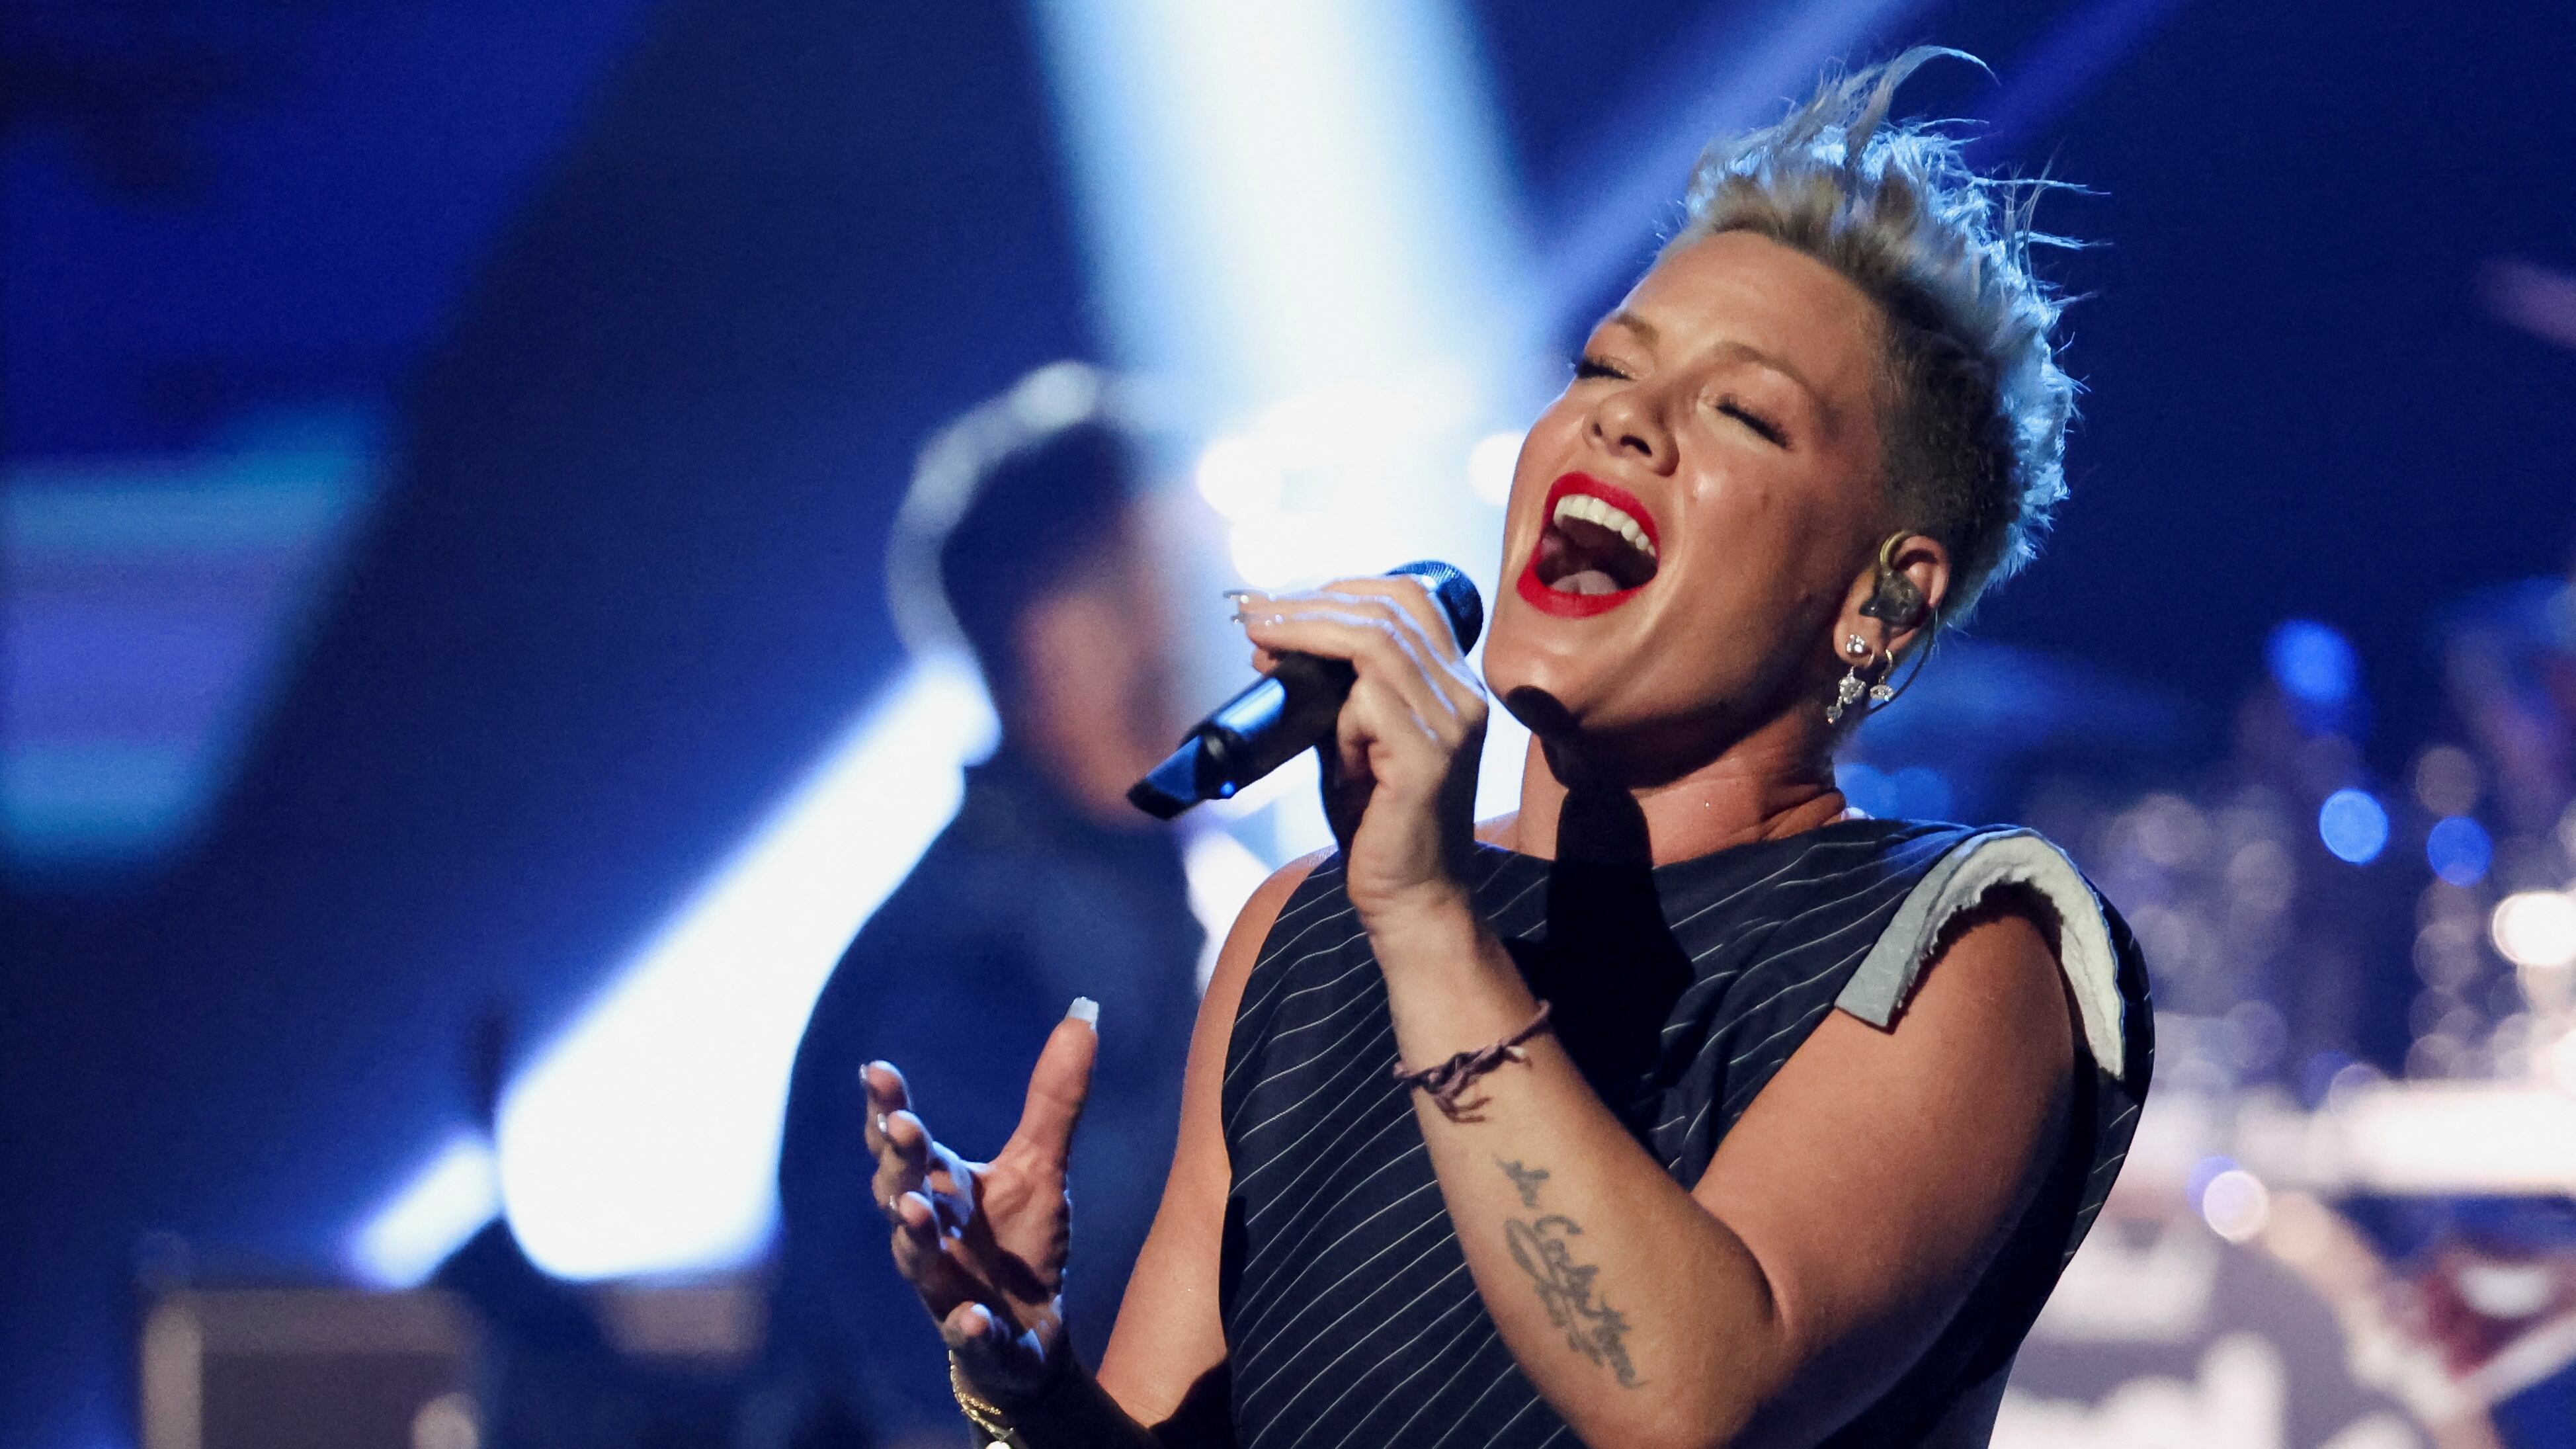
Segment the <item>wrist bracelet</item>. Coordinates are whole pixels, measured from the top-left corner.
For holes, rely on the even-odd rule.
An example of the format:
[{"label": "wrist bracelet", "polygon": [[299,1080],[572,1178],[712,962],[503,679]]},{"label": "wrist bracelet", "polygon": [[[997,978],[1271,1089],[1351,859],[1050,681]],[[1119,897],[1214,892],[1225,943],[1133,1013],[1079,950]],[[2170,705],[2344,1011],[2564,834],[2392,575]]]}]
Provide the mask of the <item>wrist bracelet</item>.
[{"label": "wrist bracelet", "polygon": [[963,1415],[986,1443],[982,1449],[1016,1449],[1012,1428],[999,1407],[979,1397],[968,1388],[954,1351],[949,1354],[949,1367],[952,1392]]},{"label": "wrist bracelet", "polygon": [[1531,1020],[1514,1035],[1482,1048],[1458,1053],[1431,1067],[1408,1072],[1399,1060],[1394,1069],[1395,1079],[1404,1086],[1425,1090],[1441,1113],[1452,1122],[1476,1122],[1484,1120],[1477,1112],[1489,1099],[1480,1096],[1471,1101],[1459,1100],[1471,1083],[1507,1061],[1527,1062],[1527,1055],[1520,1046],[1545,1029],[1553,1006],[1543,999]]}]

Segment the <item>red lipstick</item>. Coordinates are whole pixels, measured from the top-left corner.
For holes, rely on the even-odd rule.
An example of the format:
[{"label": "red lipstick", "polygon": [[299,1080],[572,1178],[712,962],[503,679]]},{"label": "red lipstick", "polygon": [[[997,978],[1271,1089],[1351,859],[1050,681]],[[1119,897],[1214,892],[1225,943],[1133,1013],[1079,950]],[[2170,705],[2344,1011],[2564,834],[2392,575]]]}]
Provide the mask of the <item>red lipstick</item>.
[{"label": "red lipstick", "polygon": [[1542,533],[1516,581],[1516,591],[1523,601],[1549,615],[1570,618],[1593,617],[1617,607],[1638,594],[1644,585],[1609,592],[1588,594],[1553,588],[1540,576],[1539,564],[1546,551],[1546,533],[1553,529],[1558,503],[1569,495],[1585,495],[1599,499],[1633,518],[1660,556],[1660,538],[1654,519],[1640,499],[1626,489],[1584,473],[1570,471],[1554,481],[1544,499]]}]

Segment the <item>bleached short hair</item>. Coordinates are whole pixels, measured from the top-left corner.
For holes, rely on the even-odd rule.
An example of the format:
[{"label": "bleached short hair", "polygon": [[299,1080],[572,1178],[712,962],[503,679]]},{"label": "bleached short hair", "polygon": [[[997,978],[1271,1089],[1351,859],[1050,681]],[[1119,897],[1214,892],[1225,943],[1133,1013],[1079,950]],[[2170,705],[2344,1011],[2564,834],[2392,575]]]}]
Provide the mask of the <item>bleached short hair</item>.
[{"label": "bleached short hair", "polygon": [[1938,538],[1952,554],[1952,582],[1941,612],[1947,622],[1964,618],[1983,591],[2029,563],[2066,489],[2062,454],[2078,385],[2057,365],[2052,334],[2063,300],[2030,269],[2031,246],[2073,244],[2032,229],[2037,197],[2063,183],[1986,178],[1965,162],[1961,140],[1933,124],[1886,121],[1896,87],[1917,67],[1938,55],[1976,61],[1960,52],[1921,46],[1880,65],[1824,79],[1813,97],[1774,126],[1713,141],[1696,166],[1685,201],[1685,220],[1665,252],[1724,231],[1751,231],[1832,266],[1879,304],[1889,322],[1884,424],[1888,494],[1896,526]]}]

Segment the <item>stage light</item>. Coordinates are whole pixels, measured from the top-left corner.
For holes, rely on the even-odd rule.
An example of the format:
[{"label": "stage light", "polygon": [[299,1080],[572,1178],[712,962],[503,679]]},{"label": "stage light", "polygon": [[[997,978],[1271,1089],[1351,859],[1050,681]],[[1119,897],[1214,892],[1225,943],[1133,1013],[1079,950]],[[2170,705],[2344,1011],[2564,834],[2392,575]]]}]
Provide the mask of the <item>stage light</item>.
[{"label": "stage light", "polygon": [[425,1280],[447,1255],[495,1216],[501,1207],[495,1164],[490,1148],[479,1135],[462,1134],[452,1139],[381,1206],[353,1238],[347,1255],[349,1268],[365,1284],[387,1288],[413,1287]]},{"label": "stage light", "polygon": [[2198,1207],[2206,1223],[2221,1237],[2232,1243],[2244,1243],[2258,1236],[2270,1218],[2271,1196],[2264,1183],[2243,1168],[2231,1167],[2212,1176],[2198,1194]]},{"label": "stage light", "polygon": [[2526,891],[2509,895],[2496,906],[2490,917],[2490,937],[2498,952],[2517,966],[2543,970],[2561,968],[2576,962],[2576,901],[2558,891]]},{"label": "stage light", "polygon": [[2304,703],[2325,708],[2337,708],[2350,701],[2358,686],[2358,662],[2354,649],[2341,633],[2317,621],[2292,619],[2276,627],[2267,643],[2266,658],[2272,676],[2283,692]]},{"label": "stage light", "polygon": [[1321,583],[1329,573],[1340,572],[1326,566],[1345,541],[1335,520],[1282,514],[1237,524],[1228,535],[1228,557],[1242,581],[1257,589],[1278,589],[1301,583]]},{"label": "stage light", "polygon": [[1220,829],[1203,829],[1191,835],[1184,847],[1183,856],[1191,909],[1207,934],[1198,969],[1198,987],[1204,992],[1225,938],[1246,902],[1270,874],[1270,867],[1245,846]]},{"label": "stage light", "polygon": [[1499,507],[1507,503],[1524,434],[1517,432],[1505,431],[1486,435],[1471,448],[1467,461],[1467,471],[1472,493],[1481,500]]},{"label": "stage light", "polygon": [[2438,745],[2425,749],[2414,766],[2414,785],[2417,801],[2438,815],[2464,815],[2474,808],[2481,792],[2480,773],[2475,758],[2456,746]]},{"label": "stage light", "polygon": [[[1172,572],[1185,595],[1238,583],[1269,589],[1381,571],[1412,557],[1452,559],[1494,597],[1501,535],[1491,506],[1506,494],[1517,433],[1553,390],[1562,363],[1543,358],[1544,290],[1533,285],[1504,137],[1469,20],[1458,0],[1310,0],[1274,5],[1203,4],[1201,0],[1047,0],[1034,6],[1110,349],[1122,369],[1153,381],[1167,427],[1205,440],[1194,482],[1225,525],[1175,552]],[[1271,865],[1331,840],[1308,781],[1220,815],[1239,839]],[[1496,708],[1479,779],[1479,811],[1515,807],[1528,734]],[[1196,650],[1198,691],[1218,698],[1239,684],[1240,639],[1209,636]]]},{"label": "stage light", "polygon": [[2576,1102],[2559,1091],[2502,1082],[2417,1083],[2372,1086],[2349,1095],[2337,1108],[2344,1182],[2352,1190],[2407,1196],[2564,1194],[2576,1190]]},{"label": "stage light", "polygon": [[530,1258],[553,1273],[578,1278],[730,1265],[760,1251],[773,1221],[775,1163],[791,1058],[813,1001],[848,940],[953,814],[962,793],[961,762],[990,748],[994,725],[970,665],[947,660],[917,663],[621,975],[574,1029],[512,1085],[498,1124],[501,1183],[510,1218]]},{"label": "stage light", "polygon": [[1201,455],[1194,478],[1200,495],[1223,517],[1238,522],[1266,517],[1280,509],[1283,482],[1280,471],[1254,440],[1238,435],[1216,439]]},{"label": "stage light", "polygon": [[2454,885],[2471,887],[2484,879],[2492,861],[2493,845],[2487,831],[2476,820],[2462,816],[2451,816],[2437,822],[2428,833],[2426,847],[2428,864],[2435,874]]},{"label": "stage light", "polygon": [[371,415],[278,415],[251,427],[240,441],[178,456],[14,462],[0,469],[0,795],[0,866],[14,874],[92,876],[146,868],[166,859],[209,821],[345,551],[358,537],[376,489],[379,424]]},{"label": "stage light", "polygon": [[[955,811],[962,789],[959,765],[990,749],[995,725],[970,664],[945,658],[912,664],[774,812],[634,956],[590,1007],[509,1087],[499,1121],[498,1167],[501,1196],[524,1250],[545,1270],[573,1279],[737,1265],[763,1249],[772,1222],[778,1137],[792,1053],[813,1000],[847,941]],[[394,1224],[457,1224],[425,1204],[453,1192],[448,1178],[427,1172],[362,1228],[358,1243],[404,1242],[408,1260],[435,1259],[455,1245]]]},{"label": "stage light", "polygon": [[2386,811],[2375,798],[2363,790],[2348,788],[2331,793],[2319,808],[2317,827],[2321,840],[2332,854],[2351,864],[2367,864],[2376,859],[2385,846],[2390,828]]}]

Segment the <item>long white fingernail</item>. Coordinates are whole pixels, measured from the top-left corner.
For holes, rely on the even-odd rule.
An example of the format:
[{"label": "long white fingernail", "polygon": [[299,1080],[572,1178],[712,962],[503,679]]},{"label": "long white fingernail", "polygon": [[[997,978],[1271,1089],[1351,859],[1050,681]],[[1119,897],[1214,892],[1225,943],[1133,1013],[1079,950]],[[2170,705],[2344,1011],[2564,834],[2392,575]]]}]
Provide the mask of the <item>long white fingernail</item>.
[{"label": "long white fingernail", "polygon": [[1099,1006],[1096,1001],[1086,996],[1076,996],[1068,1010],[1068,1017],[1092,1026],[1096,1031],[1099,1015]]}]

